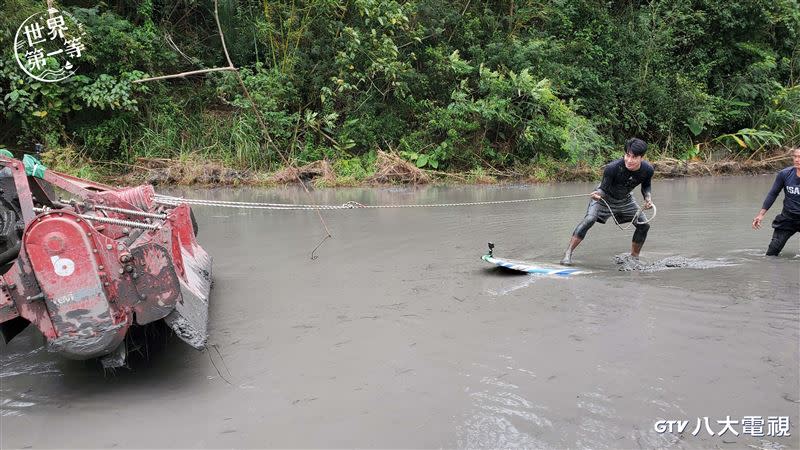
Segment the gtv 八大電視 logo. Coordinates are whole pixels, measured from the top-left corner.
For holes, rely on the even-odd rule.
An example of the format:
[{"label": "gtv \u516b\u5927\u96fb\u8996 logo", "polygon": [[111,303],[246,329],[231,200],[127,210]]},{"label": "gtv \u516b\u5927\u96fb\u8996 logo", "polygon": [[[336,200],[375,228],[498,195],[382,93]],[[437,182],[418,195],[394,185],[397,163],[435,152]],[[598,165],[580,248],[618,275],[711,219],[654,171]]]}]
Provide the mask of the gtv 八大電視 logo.
[{"label": "gtv \u516b\u5927\u96fb\u8996 logo", "polygon": [[47,82],[57,82],[65,79],[76,73],[78,60],[82,57],[86,49],[82,40],[85,35],[84,27],[72,15],[54,8],[50,8],[45,12],[37,13],[30,16],[21,24],[16,33],[14,41],[14,53],[18,64],[26,74],[38,81]]}]

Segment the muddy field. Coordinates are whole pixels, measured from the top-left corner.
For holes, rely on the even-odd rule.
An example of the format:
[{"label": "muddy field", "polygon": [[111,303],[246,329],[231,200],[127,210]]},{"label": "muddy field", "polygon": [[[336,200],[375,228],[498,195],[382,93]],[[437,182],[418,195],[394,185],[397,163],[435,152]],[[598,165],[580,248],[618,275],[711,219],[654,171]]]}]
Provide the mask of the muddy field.
[{"label": "muddy field", "polygon": [[[200,354],[167,334],[155,334],[129,369],[106,374],[94,363],[66,361],[41,349],[42,339],[30,329],[2,349],[0,375],[0,447],[5,448],[342,447],[415,448],[460,447],[617,448],[800,448],[800,254],[800,239],[794,236],[779,259],[763,257],[772,229],[749,229],[773,176],[656,180],[652,192],[658,211],[642,255],[649,270],[620,271],[614,257],[629,250],[632,231],[620,231],[612,224],[596,225],[575,254],[576,264],[592,273],[565,278],[508,275],[480,260],[488,241],[496,242],[495,255],[538,262],[556,263],[587,204],[585,198],[466,208],[352,210],[323,213],[333,235],[310,260],[310,253],[325,233],[312,212],[197,208],[200,241],[214,258],[210,350]],[[314,201],[333,204],[354,200],[367,204],[484,201],[589,193],[591,182],[553,185],[427,188],[338,189],[314,192]],[[719,433],[727,416],[789,417],[791,437],[763,436],[744,435],[741,423],[720,437],[703,429],[693,436],[698,420],[708,416],[712,432]],[[264,202],[309,202],[301,190],[286,188],[273,190],[188,190],[163,192],[201,198]],[[658,420],[688,420],[684,433],[655,432]],[[689,261],[684,267],[670,267],[661,261]],[[767,216],[770,221],[780,209],[780,199]]]}]

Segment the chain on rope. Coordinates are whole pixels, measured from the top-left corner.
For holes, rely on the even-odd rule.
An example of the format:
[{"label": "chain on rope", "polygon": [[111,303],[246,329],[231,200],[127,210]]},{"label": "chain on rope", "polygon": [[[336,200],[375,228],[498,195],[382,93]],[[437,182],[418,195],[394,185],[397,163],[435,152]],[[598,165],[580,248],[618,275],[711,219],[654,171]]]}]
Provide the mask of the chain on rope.
[{"label": "chain on rope", "polygon": [[409,208],[442,207],[455,207],[508,204],[584,197],[588,194],[573,194],[560,196],[543,197],[509,200],[451,203],[423,204],[400,204],[378,205],[365,205],[354,201],[350,201],[340,205],[288,204],[270,203],[239,202],[210,200],[188,199],[170,196],[156,195],[155,202],[168,205],[176,205],[183,203],[201,206],[210,206],[249,209],[296,210],[331,210]]}]

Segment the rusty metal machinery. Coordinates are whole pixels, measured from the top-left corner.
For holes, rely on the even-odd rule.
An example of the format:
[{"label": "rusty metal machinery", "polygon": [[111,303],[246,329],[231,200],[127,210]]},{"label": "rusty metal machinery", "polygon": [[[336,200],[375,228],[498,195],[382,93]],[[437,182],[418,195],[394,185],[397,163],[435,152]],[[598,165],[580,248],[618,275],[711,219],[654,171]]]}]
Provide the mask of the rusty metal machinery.
[{"label": "rusty metal machinery", "polygon": [[[104,367],[117,367],[126,364],[126,338],[130,328],[162,320],[183,340],[198,350],[206,347],[212,259],[196,241],[196,225],[187,204],[167,205],[154,202],[155,191],[150,185],[118,189],[45,169],[36,159],[27,155],[23,161],[0,155],[0,335],[8,342],[31,323],[45,336],[48,349],[71,359],[101,358]],[[69,201],[57,199],[56,189],[72,197]]]}]

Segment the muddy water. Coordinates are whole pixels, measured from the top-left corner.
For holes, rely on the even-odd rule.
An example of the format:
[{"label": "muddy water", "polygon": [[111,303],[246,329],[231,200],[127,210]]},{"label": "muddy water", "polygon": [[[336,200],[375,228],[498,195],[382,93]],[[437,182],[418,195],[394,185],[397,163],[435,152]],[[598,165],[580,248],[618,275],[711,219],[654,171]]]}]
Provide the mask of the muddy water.
[{"label": "muddy water", "polygon": [[[613,257],[628,250],[631,231],[621,232],[611,224],[595,226],[575,255],[576,263],[592,273],[567,279],[502,274],[479,259],[489,240],[497,244],[495,255],[541,262],[556,262],[587,202],[583,199],[484,207],[324,212],[335,239],[325,242],[314,261],[308,256],[323,234],[315,213],[212,208],[196,209],[201,241],[215,259],[211,317],[211,352],[200,354],[167,335],[156,337],[162,348],[143,348],[149,359],[136,361],[131,369],[105,374],[92,363],[65,361],[40,349],[42,339],[30,330],[2,349],[0,446],[6,447],[539,447],[552,448],[725,447],[799,447],[800,240],[794,236],[780,258],[762,257],[772,230],[748,228],[773,177],[738,177],[661,181],[653,184],[658,213],[643,253],[644,263],[680,256],[696,263],[688,267],[651,271],[619,271]],[[589,192],[591,183],[534,186],[329,190],[314,193],[318,202],[417,203],[499,200]],[[698,418],[708,417],[715,433],[726,416],[789,416],[791,437],[755,437],[741,435],[709,436],[705,428],[693,437]],[[173,192],[195,197],[247,201],[306,202],[296,189]],[[654,423],[661,419],[690,421],[683,434],[654,432]]]}]

